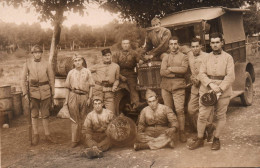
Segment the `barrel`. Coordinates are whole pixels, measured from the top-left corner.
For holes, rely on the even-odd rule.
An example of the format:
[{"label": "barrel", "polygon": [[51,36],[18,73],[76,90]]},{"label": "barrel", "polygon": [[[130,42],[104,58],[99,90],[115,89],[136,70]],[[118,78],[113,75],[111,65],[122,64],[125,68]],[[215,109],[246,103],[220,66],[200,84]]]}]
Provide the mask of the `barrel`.
[{"label": "barrel", "polygon": [[65,88],[65,84],[66,78],[64,77],[55,77],[55,88],[54,103],[55,106],[62,107],[65,99],[66,97],[66,93],[67,89]]},{"label": "barrel", "polygon": [[65,77],[66,77],[70,70],[73,69],[73,61],[72,57],[64,57],[66,58],[62,58],[57,61],[57,63],[56,76]]},{"label": "barrel", "polygon": [[[11,86],[7,86],[8,85],[4,86],[0,86],[0,113],[6,113],[8,114],[8,118],[11,119],[13,118],[13,113],[12,109],[13,105],[11,91]],[[5,116],[1,114],[0,116],[2,117]]]},{"label": "barrel", "polygon": [[15,117],[17,117],[22,114],[22,109],[23,111],[22,106],[22,92],[16,92],[12,93],[13,108],[14,116]]}]

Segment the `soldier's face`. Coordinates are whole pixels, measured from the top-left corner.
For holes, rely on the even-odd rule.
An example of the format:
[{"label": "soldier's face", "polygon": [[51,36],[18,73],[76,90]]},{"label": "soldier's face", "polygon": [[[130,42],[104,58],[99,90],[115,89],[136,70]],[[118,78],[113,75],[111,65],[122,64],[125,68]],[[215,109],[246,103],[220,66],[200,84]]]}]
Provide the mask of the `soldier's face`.
[{"label": "soldier's face", "polygon": [[102,58],[103,62],[106,63],[111,62],[111,55],[113,54],[110,53],[108,53],[102,56]]},{"label": "soldier's face", "polygon": [[154,28],[154,31],[159,31],[160,30],[160,26],[161,26],[159,22],[154,22],[156,23],[152,23],[152,27]]},{"label": "soldier's face", "polygon": [[94,110],[98,113],[101,113],[103,108],[103,104],[102,101],[98,100],[94,100],[93,105]]},{"label": "soldier's face", "polygon": [[81,68],[83,65],[83,60],[80,58],[75,58],[74,61],[75,68]]},{"label": "soldier's face", "polygon": [[156,109],[158,105],[158,101],[157,97],[153,96],[153,97],[148,98],[147,102],[151,109],[154,110]]},{"label": "soldier's face", "polygon": [[221,50],[223,43],[219,37],[215,38],[211,38],[210,41],[210,45],[213,51],[216,51]]},{"label": "soldier's face", "polygon": [[121,44],[121,45],[123,49],[124,50],[128,50],[130,47],[130,41],[128,40],[123,40]]},{"label": "soldier's face", "polygon": [[42,57],[42,53],[40,52],[33,52],[33,55],[35,59],[40,59]]},{"label": "soldier's face", "polygon": [[170,51],[175,51],[173,52],[178,51],[179,47],[178,40],[170,40],[169,43],[169,47]]},{"label": "soldier's face", "polygon": [[199,54],[201,50],[201,44],[200,46],[199,42],[191,42],[191,49],[194,55],[199,55]]}]

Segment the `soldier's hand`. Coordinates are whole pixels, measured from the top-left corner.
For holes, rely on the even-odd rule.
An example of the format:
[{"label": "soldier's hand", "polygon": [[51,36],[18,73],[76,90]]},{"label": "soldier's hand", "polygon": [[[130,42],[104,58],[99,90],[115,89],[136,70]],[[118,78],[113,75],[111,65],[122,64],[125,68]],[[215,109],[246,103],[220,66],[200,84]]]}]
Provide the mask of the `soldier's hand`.
[{"label": "soldier's hand", "polygon": [[144,56],[145,60],[149,60],[153,58],[153,55],[146,55]]},{"label": "soldier's hand", "polygon": [[24,98],[28,103],[29,100],[28,95],[27,93],[24,97]]},{"label": "soldier's hand", "polygon": [[174,126],[173,128],[169,128],[165,130],[165,134],[170,137],[173,137],[176,131],[176,129]]},{"label": "soldier's hand", "polygon": [[120,76],[121,81],[126,82],[127,80],[128,79],[124,76]]},{"label": "soldier's hand", "polygon": [[91,98],[88,98],[87,102],[87,106],[90,106],[91,102]]},{"label": "soldier's hand", "polygon": [[210,83],[209,85],[212,90],[216,93],[222,92],[221,91],[221,90],[219,86],[213,83]]},{"label": "soldier's hand", "polygon": [[144,63],[144,61],[143,60],[139,60],[139,63],[140,65]]},{"label": "soldier's hand", "polygon": [[117,90],[117,86],[113,86],[112,88],[112,92],[116,92]]}]

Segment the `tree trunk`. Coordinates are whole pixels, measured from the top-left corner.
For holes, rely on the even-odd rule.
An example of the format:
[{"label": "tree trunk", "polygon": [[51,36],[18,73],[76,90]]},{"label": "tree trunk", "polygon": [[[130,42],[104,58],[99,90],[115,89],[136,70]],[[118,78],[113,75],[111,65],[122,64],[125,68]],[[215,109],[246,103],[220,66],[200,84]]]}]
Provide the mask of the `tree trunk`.
[{"label": "tree trunk", "polygon": [[52,38],[50,51],[49,60],[49,61],[52,66],[54,73],[56,73],[57,69],[57,56],[58,52],[57,45],[59,44],[60,40],[61,28],[63,20],[63,10],[61,9],[57,11],[54,17],[53,23],[54,27]]}]

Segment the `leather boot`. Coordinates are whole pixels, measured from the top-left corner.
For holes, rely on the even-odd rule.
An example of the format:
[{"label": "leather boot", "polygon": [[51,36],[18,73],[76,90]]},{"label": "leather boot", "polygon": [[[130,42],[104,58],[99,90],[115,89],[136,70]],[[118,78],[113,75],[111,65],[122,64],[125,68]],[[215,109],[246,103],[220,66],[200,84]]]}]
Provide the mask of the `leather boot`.
[{"label": "leather boot", "polygon": [[188,148],[191,150],[197,149],[198,148],[204,146],[204,142],[203,138],[196,138],[194,142],[188,145]]},{"label": "leather boot", "polygon": [[187,142],[187,138],[184,131],[180,130],[179,134],[179,138],[180,142],[184,143]]},{"label": "leather boot", "polygon": [[213,140],[213,141],[212,145],[211,150],[219,150],[220,148],[220,142],[219,138],[214,137]]},{"label": "leather boot", "polygon": [[32,138],[32,145],[35,146],[39,143],[39,134],[34,134]]},{"label": "leather boot", "polygon": [[135,143],[134,146],[135,151],[137,151],[145,149],[149,149],[149,147],[147,143]]}]

